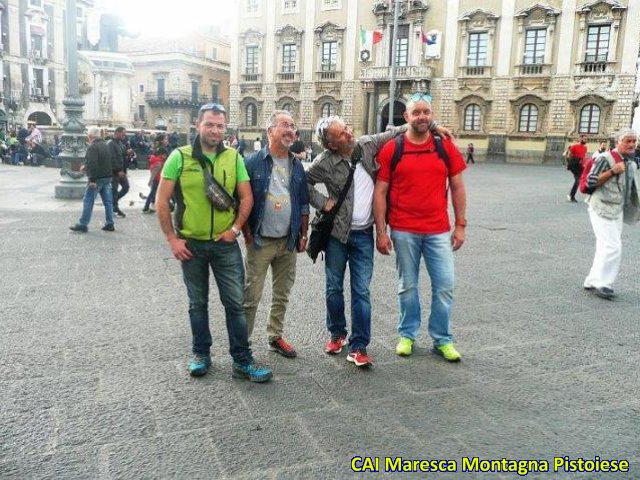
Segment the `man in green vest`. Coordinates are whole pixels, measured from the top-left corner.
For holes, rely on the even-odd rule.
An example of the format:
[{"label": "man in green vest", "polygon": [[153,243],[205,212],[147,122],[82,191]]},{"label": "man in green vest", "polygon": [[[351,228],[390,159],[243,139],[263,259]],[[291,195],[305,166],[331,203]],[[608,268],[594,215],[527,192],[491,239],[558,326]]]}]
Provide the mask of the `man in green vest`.
[{"label": "man in green vest", "polygon": [[[189,299],[189,314],[193,340],[193,357],[188,367],[192,376],[206,375],[211,363],[210,351],[212,344],[208,315],[209,269],[213,272],[224,308],[231,355],[233,359],[232,375],[237,378],[244,378],[256,382],[267,382],[273,374],[269,368],[256,366],[249,344],[247,326],[243,305],[244,272],[241,252],[237,239],[253,207],[253,196],[243,158],[232,148],[225,147],[223,141],[226,128],[225,109],[221,104],[212,103],[201,106],[196,124],[197,134],[193,144],[174,150],[164,164],[156,200],[158,220],[175,258],[181,261],[183,276]],[[169,202],[172,197],[176,198],[175,229],[171,218]],[[219,202],[206,192],[212,188],[218,192],[217,197],[224,197],[229,202]],[[234,196],[240,201],[234,203]]]}]

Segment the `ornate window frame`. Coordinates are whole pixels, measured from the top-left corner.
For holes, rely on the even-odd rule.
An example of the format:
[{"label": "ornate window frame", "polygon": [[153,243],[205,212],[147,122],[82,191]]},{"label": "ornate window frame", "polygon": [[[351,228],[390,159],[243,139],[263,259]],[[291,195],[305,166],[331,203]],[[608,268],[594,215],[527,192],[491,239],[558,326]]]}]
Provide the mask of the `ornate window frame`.
[{"label": "ornate window frame", "polygon": [[[251,18],[258,17],[262,16],[262,10],[263,2],[260,0],[242,0],[244,3],[244,16]],[[253,8],[250,11],[250,7],[252,7],[255,5],[255,9]]]},{"label": "ornate window frame", "polygon": [[[526,94],[510,101],[511,105],[511,115],[513,119],[513,124],[509,134],[510,136],[525,137],[529,138],[546,135],[550,101],[541,98],[532,94]],[[528,104],[532,104],[538,109],[536,132],[519,131],[520,121],[520,115],[523,107]]]},{"label": "ornate window frame", "polygon": [[284,45],[296,45],[295,66],[294,78],[290,80],[296,80],[299,78],[301,63],[302,65],[301,54],[303,43],[303,38],[304,30],[298,29],[294,26],[290,24],[286,24],[276,29],[275,33],[276,47],[276,71],[278,75],[282,74],[284,65],[283,58]]},{"label": "ornate window frame", "polygon": [[251,28],[239,34],[240,47],[239,49],[239,56],[240,74],[243,78],[246,74],[247,68],[247,47],[258,47],[258,59],[257,71],[258,79],[260,79],[263,72],[263,50],[264,34],[255,29]]},{"label": "ornate window frame", "polygon": [[612,117],[613,105],[616,101],[612,100],[608,100],[601,96],[592,94],[584,95],[574,100],[570,101],[571,109],[571,117],[574,122],[569,136],[573,137],[579,135],[580,121],[580,117],[582,110],[586,105],[593,104],[597,105],[600,109],[600,122],[598,128],[598,132],[587,134],[601,137],[606,135],[605,126],[609,124]]},{"label": "ornate window frame", "polygon": [[[257,99],[253,97],[244,97],[240,103],[241,121],[240,123],[242,127],[251,128],[260,128],[260,121],[262,114],[262,102]],[[256,116],[256,120],[255,125],[248,124],[246,121],[247,117],[247,110],[251,104],[255,107]]]},{"label": "ornate window frame", "polygon": [[[492,101],[484,98],[476,94],[472,94],[466,96],[459,100],[456,100],[458,121],[458,131],[465,134],[476,135],[486,135],[491,113],[491,105]],[[465,114],[467,107],[473,104],[479,105],[481,113],[479,130],[465,130]]]},{"label": "ornate window frame", "polygon": [[[477,9],[463,15],[459,18],[460,52],[460,64],[462,76],[472,75],[475,76],[491,76],[491,71],[493,67],[494,55],[494,46],[496,29],[500,16],[484,9]],[[482,33],[485,32],[488,34],[487,43],[487,62],[485,66],[481,67],[470,67],[468,63],[468,55],[469,43],[468,38],[470,33]]]},{"label": "ornate window frame", "polygon": [[318,119],[322,118],[322,112],[324,104],[330,104],[332,109],[332,115],[340,115],[341,101],[332,96],[326,95],[317,98],[315,102],[315,108],[314,108],[317,120]]},{"label": "ornate window frame", "polygon": [[528,30],[542,29],[546,30],[546,38],[543,65],[551,64],[553,55],[554,37],[558,17],[562,11],[545,4],[539,4],[539,3],[520,11],[515,15],[518,37],[517,41],[516,68],[525,65],[524,57],[525,51],[526,34]]},{"label": "ornate window frame", "polygon": [[578,48],[576,62],[579,71],[584,63],[588,63],[586,60],[587,33],[590,26],[610,25],[611,27],[606,64],[615,64],[618,52],[618,40],[623,13],[627,8],[615,0],[596,0],[587,3],[577,9],[579,28]]},{"label": "ornate window frame", "polygon": [[328,21],[314,28],[316,52],[316,72],[322,72],[323,46],[323,42],[337,42],[337,51],[336,68],[335,73],[341,73],[343,68],[343,52],[344,38],[346,27],[341,26],[332,22]]},{"label": "ornate window frame", "polygon": [[288,110],[284,107],[288,104],[292,106],[292,111],[290,112],[295,123],[298,121],[299,111],[299,106],[300,102],[289,96],[282,96],[276,103],[276,110]]}]

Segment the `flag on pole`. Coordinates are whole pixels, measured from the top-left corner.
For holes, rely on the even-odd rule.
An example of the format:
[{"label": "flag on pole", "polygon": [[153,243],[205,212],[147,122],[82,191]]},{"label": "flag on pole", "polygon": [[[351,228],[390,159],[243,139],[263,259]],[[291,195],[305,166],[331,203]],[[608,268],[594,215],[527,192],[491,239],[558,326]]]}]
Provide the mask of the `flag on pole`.
[{"label": "flag on pole", "polygon": [[366,30],[361,27],[360,30],[360,42],[361,50],[367,49],[371,50],[373,46],[378,43],[382,40],[382,32],[375,30]]},{"label": "flag on pole", "polygon": [[425,58],[440,58],[441,52],[442,36],[442,32],[435,30],[431,30],[425,33],[421,31],[422,41],[425,48]]}]

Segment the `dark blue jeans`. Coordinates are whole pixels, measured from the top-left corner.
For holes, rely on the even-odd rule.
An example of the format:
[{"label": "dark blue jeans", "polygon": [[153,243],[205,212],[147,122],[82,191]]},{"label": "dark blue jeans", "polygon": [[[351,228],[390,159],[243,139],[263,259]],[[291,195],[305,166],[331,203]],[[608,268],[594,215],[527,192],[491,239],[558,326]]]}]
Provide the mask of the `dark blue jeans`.
[{"label": "dark blue jeans", "polygon": [[229,350],[232,357],[237,363],[246,364],[253,361],[248,339],[247,326],[243,304],[244,296],[244,272],[241,251],[237,242],[230,243],[219,241],[202,241],[187,239],[187,245],[193,256],[190,260],[182,262],[183,278],[188,291],[189,303],[189,314],[193,339],[193,350],[195,354],[209,355],[212,341],[209,325],[208,305],[209,293],[209,267],[213,273],[218,287],[220,299],[225,309],[226,323],[230,346]]},{"label": "dark blue jeans", "polygon": [[332,337],[347,336],[343,288],[346,265],[349,264],[351,293],[351,315],[352,331],[349,341],[349,351],[365,349],[370,342],[371,328],[371,308],[369,287],[372,279],[373,271],[373,251],[374,247],[373,228],[359,231],[351,231],[347,244],[342,243],[333,237],[330,238],[325,255],[327,327]]}]

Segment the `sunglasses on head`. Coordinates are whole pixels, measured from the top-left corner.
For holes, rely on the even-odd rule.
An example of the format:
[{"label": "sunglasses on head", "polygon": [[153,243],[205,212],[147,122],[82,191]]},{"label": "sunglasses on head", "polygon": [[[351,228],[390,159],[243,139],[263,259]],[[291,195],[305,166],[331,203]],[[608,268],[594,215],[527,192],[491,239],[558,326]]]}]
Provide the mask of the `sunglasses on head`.
[{"label": "sunglasses on head", "polygon": [[226,113],[225,107],[221,104],[217,103],[209,103],[200,107],[199,111],[202,112],[207,111],[211,111],[223,113]]},{"label": "sunglasses on head", "polygon": [[432,101],[432,97],[430,94],[417,92],[415,93],[414,93],[409,97],[410,101],[415,102],[422,100],[426,102],[431,103]]}]

